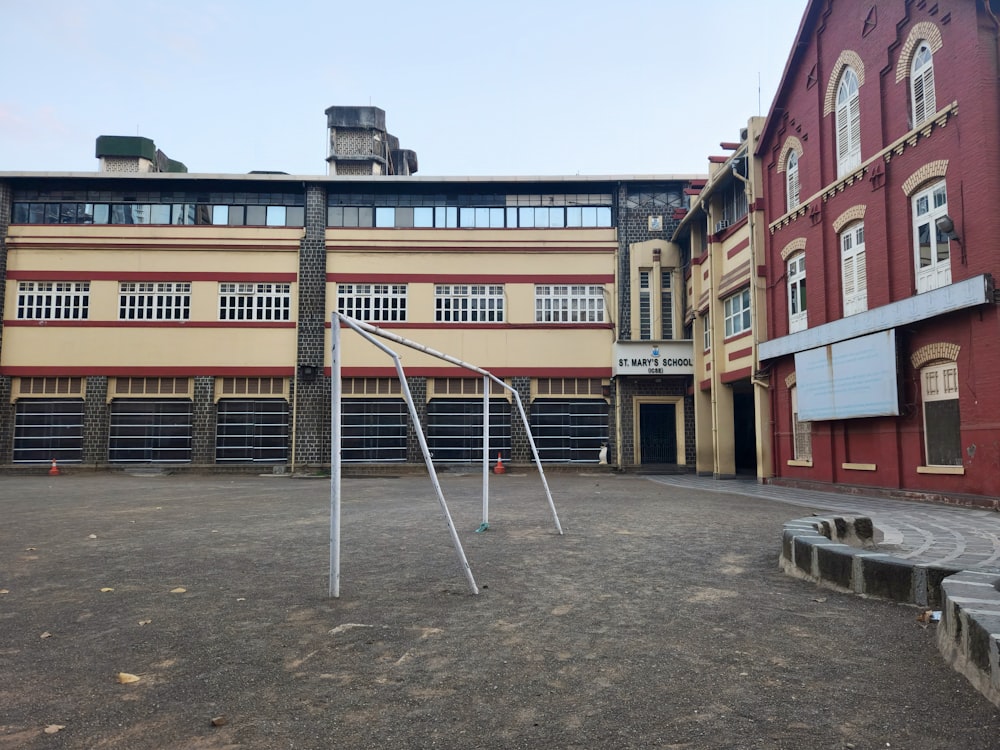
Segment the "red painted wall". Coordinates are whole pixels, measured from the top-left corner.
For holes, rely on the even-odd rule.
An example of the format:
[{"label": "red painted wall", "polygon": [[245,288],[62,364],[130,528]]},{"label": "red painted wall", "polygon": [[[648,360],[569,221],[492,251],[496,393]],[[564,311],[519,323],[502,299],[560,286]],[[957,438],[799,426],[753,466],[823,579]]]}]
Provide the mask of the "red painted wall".
[{"label": "red painted wall", "polygon": [[[798,139],[804,151],[799,159],[800,197],[808,205],[803,215],[773,227],[767,241],[768,338],[788,335],[786,267],[780,252],[791,242],[805,240],[809,328],[836,320],[843,316],[839,238],[833,222],[849,208],[863,204],[869,310],[916,294],[911,203],[902,185],[924,165],[945,160],[949,211],[962,243],[951,242],[951,270],[953,283],[984,273],[1000,274],[1000,98],[997,27],[979,3],[966,0],[860,2],[856,0],[814,1],[808,7],[801,32],[757,149],[765,164],[763,192],[768,224],[785,216],[785,174],[777,171],[779,156],[790,135]],[[778,477],[943,493],[1000,495],[1000,319],[994,306],[988,305],[898,328],[901,416],[813,423],[813,467],[788,467],[793,454],[790,396],[784,380],[795,370],[792,356],[770,362],[775,429],[775,464]],[[861,58],[865,78],[859,89],[862,164],[910,132],[910,78],[896,81],[896,67],[912,28],[919,23],[931,23],[940,32],[942,47],[933,54],[936,105],[939,112],[953,102],[959,105],[943,126],[919,131],[887,160],[880,158],[857,180],[830,194],[812,197],[837,182],[835,114],[823,115],[824,101],[837,58],[847,49]],[[910,363],[910,355],[924,345],[941,342],[957,344],[964,476],[917,474],[924,455],[919,376]],[[876,464],[877,472],[842,469],[847,462]]]}]

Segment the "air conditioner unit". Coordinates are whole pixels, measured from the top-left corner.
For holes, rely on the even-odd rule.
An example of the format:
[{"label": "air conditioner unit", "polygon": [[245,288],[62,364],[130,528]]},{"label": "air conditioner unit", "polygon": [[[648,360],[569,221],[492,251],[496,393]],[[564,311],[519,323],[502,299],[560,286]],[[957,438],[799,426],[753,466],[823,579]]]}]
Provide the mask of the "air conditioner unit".
[{"label": "air conditioner unit", "polygon": [[730,226],[730,220],[721,220],[716,223],[715,228],[716,233],[720,232],[726,229]]}]

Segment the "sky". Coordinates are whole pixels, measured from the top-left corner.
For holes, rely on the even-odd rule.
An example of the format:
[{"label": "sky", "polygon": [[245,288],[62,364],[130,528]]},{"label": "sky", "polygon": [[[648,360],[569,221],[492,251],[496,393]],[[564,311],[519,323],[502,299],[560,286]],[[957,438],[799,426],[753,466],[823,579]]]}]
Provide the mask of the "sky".
[{"label": "sky", "polygon": [[301,176],[326,174],[326,108],[336,105],[377,106],[386,112],[387,130],[417,154],[421,176],[704,174],[721,141],[736,141],[749,117],[768,113],[807,0],[496,0],[379,0],[173,0],[0,0],[0,67],[7,72],[0,94],[0,171],[96,171],[95,142],[99,135],[142,135],[193,173],[244,173],[254,170],[278,170]]}]

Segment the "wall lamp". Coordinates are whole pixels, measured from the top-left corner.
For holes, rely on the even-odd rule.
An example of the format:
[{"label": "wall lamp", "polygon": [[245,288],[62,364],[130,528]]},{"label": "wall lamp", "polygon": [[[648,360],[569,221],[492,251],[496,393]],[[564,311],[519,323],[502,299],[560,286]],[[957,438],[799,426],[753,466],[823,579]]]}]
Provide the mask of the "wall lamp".
[{"label": "wall lamp", "polygon": [[319,373],[320,368],[315,365],[300,364],[298,367],[298,373],[302,380],[307,382],[315,380]]},{"label": "wall lamp", "polygon": [[951,240],[959,240],[959,237],[956,231],[953,219],[947,214],[945,214],[936,220],[935,224],[938,231],[945,235]]}]

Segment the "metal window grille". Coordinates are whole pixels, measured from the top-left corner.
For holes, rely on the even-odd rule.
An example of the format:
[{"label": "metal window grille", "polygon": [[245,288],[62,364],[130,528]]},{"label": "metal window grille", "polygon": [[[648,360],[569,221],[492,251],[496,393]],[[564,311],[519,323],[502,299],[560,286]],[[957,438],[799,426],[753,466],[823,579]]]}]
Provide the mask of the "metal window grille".
[{"label": "metal window grille", "polygon": [[338,289],[338,311],[353,318],[368,322],[394,322],[406,320],[407,302],[407,286],[403,284],[339,284]]},{"label": "metal window grille", "polygon": [[502,285],[435,285],[435,321],[440,322],[473,322],[477,323],[500,322],[504,321],[504,290]]},{"label": "metal window grille", "polygon": [[185,463],[191,461],[192,401],[185,399],[155,400],[140,399],[115,399],[111,405],[109,436],[109,463]]},{"label": "metal window grille", "polygon": [[639,298],[640,340],[650,340],[652,336],[650,274],[649,270],[639,271]]},{"label": "metal window grille", "polygon": [[219,283],[219,310],[220,320],[247,321],[290,321],[291,298],[290,284],[274,283]]},{"label": "metal window grille", "polygon": [[672,293],[672,273],[669,271],[661,271],[661,278],[660,300],[661,316],[661,338],[665,340],[671,340],[673,337],[673,316]]},{"label": "metal window grille", "polygon": [[80,463],[82,459],[84,404],[83,399],[19,399],[16,405],[15,414],[13,456],[13,463],[47,463],[54,459],[62,463]]},{"label": "metal window grille", "polygon": [[[483,399],[432,399],[427,406],[427,442],[435,463],[472,463],[482,459]],[[511,448],[511,408],[508,400],[490,399],[489,453],[494,459],[498,454],[509,461]]]},{"label": "metal window grille", "polygon": [[17,310],[17,319],[72,320],[88,319],[89,314],[89,300],[90,282],[39,282],[23,281],[18,283]]},{"label": "metal window grille", "polygon": [[603,400],[590,399],[586,400],[536,400],[531,404],[529,422],[539,455],[540,460],[548,462],[598,463],[601,446],[608,442],[608,404]]},{"label": "metal window grille", "polygon": [[188,320],[190,316],[191,284],[187,282],[177,283],[131,282],[121,282],[119,294],[119,320]]},{"label": "metal window grille", "polygon": [[603,288],[598,285],[535,285],[535,322],[595,323],[604,322],[605,318]]},{"label": "metal window grille", "polygon": [[229,463],[285,462],[288,458],[289,444],[288,403],[283,399],[223,399],[218,402],[216,441],[216,463]]},{"label": "metal window grille", "polygon": [[377,399],[354,398],[343,400],[341,405],[342,427],[341,461],[347,463],[374,462],[378,463],[405,462],[407,455],[407,427],[409,422],[406,402],[401,399]]}]

